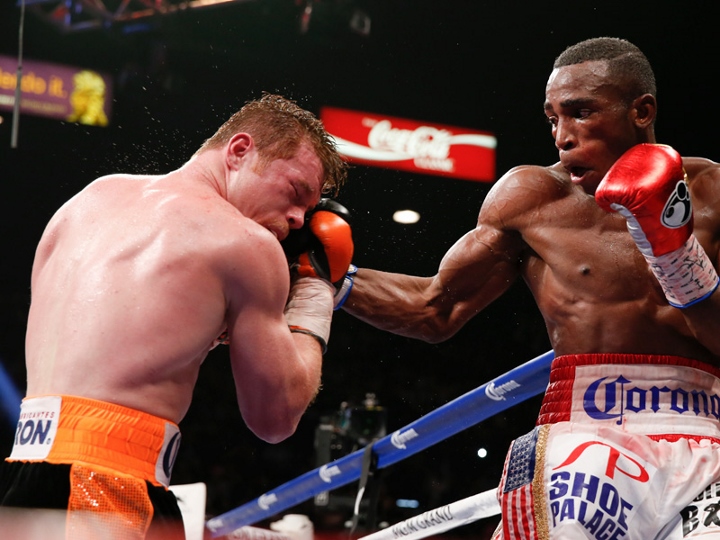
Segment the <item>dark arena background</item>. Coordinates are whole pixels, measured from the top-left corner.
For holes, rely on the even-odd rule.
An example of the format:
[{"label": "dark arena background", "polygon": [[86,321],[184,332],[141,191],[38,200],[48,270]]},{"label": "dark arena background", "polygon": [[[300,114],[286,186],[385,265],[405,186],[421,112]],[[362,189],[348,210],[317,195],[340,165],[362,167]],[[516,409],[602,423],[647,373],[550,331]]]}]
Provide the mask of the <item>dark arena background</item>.
[{"label": "dark arena background", "polygon": [[[567,46],[591,36],[625,37],[639,46],[654,65],[659,89],[658,141],[675,146],[681,154],[720,159],[718,92],[717,6],[715,1],[490,2],[483,0],[233,0],[200,7],[197,1],[124,2],[138,17],[113,20],[121,1],[26,0],[22,40],[23,60],[60,64],[105,73],[112,84],[112,112],[107,126],[94,126],[32,114],[13,115],[12,108],[0,108],[0,370],[24,396],[24,332],[30,297],[30,273],[34,250],[47,221],[59,206],[96,177],[114,172],[163,173],[182,165],[230,114],[265,91],[283,94],[315,113],[329,106],[493,133],[497,139],[495,180],[515,164],[551,164],[558,158],[542,108],[545,84],[555,57]],[[207,483],[207,517],[225,513],[322,464],[358,449],[374,436],[393,432],[461,395],[550,349],[544,324],[526,287],[521,281],[449,341],[433,345],[380,332],[340,311],[335,314],[321,391],[292,437],[274,446],[255,438],[239,416],[226,349],[213,349],[202,368],[191,409],[181,425],[183,436],[172,483]],[[446,250],[475,224],[479,207],[492,184],[355,164],[338,200],[353,212],[357,266],[432,276]],[[538,396],[382,471],[377,520],[390,524],[497,486],[508,442],[532,429],[540,401]],[[309,500],[291,511],[311,516],[317,534],[341,534],[352,514],[355,485],[333,492],[326,507]],[[19,58],[21,3],[5,0],[0,7],[0,56]],[[458,537],[488,538],[498,518],[488,518],[446,534]],[[0,413],[0,455],[9,455],[16,419],[4,409]],[[392,221],[393,211],[406,208],[420,212],[421,221],[406,226]],[[0,73],[0,91],[7,90],[15,71]],[[97,362],[122,362],[122,351]],[[12,389],[2,386],[3,400],[12,399]]]}]

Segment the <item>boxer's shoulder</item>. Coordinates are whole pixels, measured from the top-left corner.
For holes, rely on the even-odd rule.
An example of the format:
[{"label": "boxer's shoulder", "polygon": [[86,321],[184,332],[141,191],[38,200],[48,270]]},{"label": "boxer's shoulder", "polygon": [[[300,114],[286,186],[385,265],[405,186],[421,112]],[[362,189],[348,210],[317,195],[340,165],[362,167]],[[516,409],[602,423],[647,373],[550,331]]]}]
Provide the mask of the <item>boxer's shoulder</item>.
[{"label": "boxer's shoulder", "polygon": [[687,174],[687,181],[691,194],[695,217],[695,229],[699,239],[703,236],[699,231],[710,231],[714,236],[720,229],[720,212],[716,203],[720,198],[720,164],[708,159],[699,157],[683,157],[683,165]]},{"label": "boxer's shoulder", "polygon": [[527,226],[529,218],[536,224],[547,218],[556,217],[566,212],[562,205],[577,204],[578,191],[569,180],[567,173],[559,166],[522,165],[514,167],[504,174],[493,187],[486,198],[481,211],[481,218],[502,223],[504,228],[521,230]]},{"label": "boxer's shoulder", "polygon": [[694,196],[696,191],[698,196],[707,191],[715,193],[720,192],[720,164],[706,158],[696,157],[683,157],[683,166],[686,172],[689,186]]},{"label": "boxer's shoulder", "polygon": [[682,156],[682,163],[689,177],[704,174],[717,174],[720,169],[720,164],[710,159],[696,156]]},{"label": "boxer's shoulder", "polygon": [[557,164],[552,166],[524,165],[513,167],[498,180],[491,190],[491,195],[506,198],[510,196],[522,204],[537,206],[564,198],[573,193],[573,186],[566,171]]}]

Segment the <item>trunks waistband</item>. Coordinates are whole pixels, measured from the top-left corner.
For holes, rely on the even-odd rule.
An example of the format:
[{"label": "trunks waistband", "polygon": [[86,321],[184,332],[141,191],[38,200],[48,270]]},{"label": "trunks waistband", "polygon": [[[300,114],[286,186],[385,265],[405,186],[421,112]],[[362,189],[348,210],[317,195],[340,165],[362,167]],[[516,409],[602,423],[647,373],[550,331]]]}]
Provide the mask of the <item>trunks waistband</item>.
[{"label": "trunks waistband", "polygon": [[720,437],[720,369],[695,360],[675,356],[620,354],[584,354],[556,356],[551,367],[550,380],[542,404],[537,425],[550,424],[565,421],[584,423],[612,423],[629,432],[649,435],[668,434]]},{"label": "trunks waistband", "polygon": [[144,412],[114,404],[87,398],[63,395],[25,398],[22,403],[13,449],[8,461],[46,462],[60,464],[83,463],[103,467],[148,481],[155,485],[168,487],[173,466],[181,438],[178,426],[174,423]]}]

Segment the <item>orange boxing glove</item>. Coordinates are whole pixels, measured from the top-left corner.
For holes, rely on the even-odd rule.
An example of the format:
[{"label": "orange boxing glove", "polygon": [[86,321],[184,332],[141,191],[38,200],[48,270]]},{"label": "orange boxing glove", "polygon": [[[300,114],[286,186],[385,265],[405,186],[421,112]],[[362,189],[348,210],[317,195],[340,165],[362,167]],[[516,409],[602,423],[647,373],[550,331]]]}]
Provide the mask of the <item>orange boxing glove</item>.
[{"label": "orange boxing glove", "polygon": [[301,229],[294,230],[283,243],[283,248],[300,276],[321,278],[332,283],[337,291],[341,288],[353,257],[354,247],[352,236],[349,211],[342,205],[330,199],[322,199],[314,209],[307,213],[305,223]]}]

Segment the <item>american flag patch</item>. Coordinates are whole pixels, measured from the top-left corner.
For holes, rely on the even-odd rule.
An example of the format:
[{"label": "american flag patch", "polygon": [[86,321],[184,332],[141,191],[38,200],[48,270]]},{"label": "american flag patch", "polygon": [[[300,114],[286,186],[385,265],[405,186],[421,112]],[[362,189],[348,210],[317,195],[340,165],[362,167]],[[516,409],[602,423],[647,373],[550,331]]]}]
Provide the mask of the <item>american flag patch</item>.
[{"label": "american flag patch", "polygon": [[536,462],[536,447],[538,439],[539,427],[536,427],[533,431],[517,439],[513,443],[507,459],[501,499],[501,505],[503,513],[503,532],[505,540],[533,540],[537,538],[533,508],[534,508],[532,485]]},{"label": "american flag patch", "polygon": [[505,486],[503,492],[506,493],[524,485],[530,484],[532,482],[535,466],[535,452],[538,436],[539,427],[536,427],[533,431],[517,439],[513,442],[507,467]]}]

